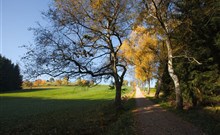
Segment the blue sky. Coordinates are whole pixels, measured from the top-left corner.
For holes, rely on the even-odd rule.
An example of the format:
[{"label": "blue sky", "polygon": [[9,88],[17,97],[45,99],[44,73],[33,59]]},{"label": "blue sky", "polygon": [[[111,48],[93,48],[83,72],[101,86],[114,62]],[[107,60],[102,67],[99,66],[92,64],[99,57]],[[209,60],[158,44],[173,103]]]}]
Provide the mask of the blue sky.
[{"label": "blue sky", "polygon": [[25,54],[25,49],[20,47],[20,46],[25,45],[27,45],[31,43],[34,43],[34,37],[32,32],[28,30],[28,28],[37,26],[36,22],[40,22],[41,24],[45,22],[42,17],[42,12],[46,10],[47,12],[49,4],[54,0],[0,0],[0,51],[1,55],[2,55],[11,60],[12,60],[13,63],[18,63],[22,68],[22,62],[20,62],[21,57]]},{"label": "blue sky", "polygon": [[31,31],[28,31],[28,28],[37,26],[36,22],[38,22],[43,23],[44,21],[42,17],[41,11],[47,11],[48,7],[48,6],[52,0],[0,0],[0,49],[0,53],[11,60],[15,63],[21,63],[20,59],[23,55],[25,53],[25,49],[24,48],[20,48],[19,46],[26,45],[30,43],[33,43],[33,35]]}]

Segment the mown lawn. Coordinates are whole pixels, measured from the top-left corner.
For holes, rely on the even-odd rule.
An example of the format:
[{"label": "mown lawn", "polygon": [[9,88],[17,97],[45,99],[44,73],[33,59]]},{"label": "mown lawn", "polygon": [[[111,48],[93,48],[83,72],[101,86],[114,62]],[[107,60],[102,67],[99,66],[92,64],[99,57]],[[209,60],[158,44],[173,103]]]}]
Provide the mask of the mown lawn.
[{"label": "mown lawn", "polygon": [[[130,125],[133,122],[127,119],[127,117],[130,117],[128,112],[130,107],[133,103],[132,99],[124,105],[128,107],[126,111],[117,112],[114,107],[113,102],[115,90],[109,90],[107,86],[97,86],[92,88],[74,87],[64,87],[44,88],[28,90],[24,90],[5,93],[0,93],[0,134],[68,134],[101,134],[106,133],[113,130],[108,130],[114,123],[118,123],[119,117],[121,120],[121,115],[126,114],[124,117],[126,122],[130,121]],[[129,92],[130,88],[123,92],[124,93]]]}]

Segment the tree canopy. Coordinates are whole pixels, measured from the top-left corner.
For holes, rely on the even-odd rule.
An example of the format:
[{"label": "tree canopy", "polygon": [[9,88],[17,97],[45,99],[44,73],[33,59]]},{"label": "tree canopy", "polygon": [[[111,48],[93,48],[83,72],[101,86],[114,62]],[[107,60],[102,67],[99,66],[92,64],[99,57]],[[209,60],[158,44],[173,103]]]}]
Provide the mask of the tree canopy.
[{"label": "tree canopy", "polygon": [[27,70],[30,74],[35,75],[47,74],[53,76],[57,76],[64,75],[73,77],[80,76],[87,76],[96,81],[105,78],[113,77],[116,85],[116,100],[119,105],[121,101],[121,88],[126,70],[126,61],[117,56],[122,45],[123,40],[128,36],[132,26],[132,0],[126,0],[117,1],[107,0],[104,1],[100,0],[95,0],[91,1],[81,0],[56,0],[48,12],[44,13],[45,17],[50,21],[50,27],[39,26],[39,28],[33,28],[35,39],[35,46],[27,46],[28,51],[24,59],[28,61],[26,64]]}]

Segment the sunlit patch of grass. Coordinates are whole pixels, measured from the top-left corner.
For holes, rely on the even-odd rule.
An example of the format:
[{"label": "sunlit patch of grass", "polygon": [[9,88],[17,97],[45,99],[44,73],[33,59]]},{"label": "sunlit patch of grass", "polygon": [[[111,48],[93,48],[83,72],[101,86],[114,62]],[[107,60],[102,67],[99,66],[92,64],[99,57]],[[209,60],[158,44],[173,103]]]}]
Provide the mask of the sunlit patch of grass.
[{"label": "sunlit patch of grass", "polygon": [[85,98],[83,99],[90,98],[108,98],[103,95],[107,95],[110,94],[112,95],[107,97],[111,98],[114,94],[114,92],[112,91],[108,91],[108,90],[107,86],[98,86],[89,88],[76,86],[74,87],[63,87],[45,88],[37,88],[29,90],[24,90],[12,92],[6,93],[1,93],[0,96],[3,97],[28,97],[46,99],[76,99],[81,98],[79,99]]}]

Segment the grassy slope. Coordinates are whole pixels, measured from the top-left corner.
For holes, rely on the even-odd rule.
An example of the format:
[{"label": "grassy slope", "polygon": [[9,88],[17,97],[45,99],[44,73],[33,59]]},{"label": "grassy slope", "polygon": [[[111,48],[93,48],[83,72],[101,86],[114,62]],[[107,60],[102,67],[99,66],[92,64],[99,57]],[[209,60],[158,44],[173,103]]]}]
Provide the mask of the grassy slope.
[{"label": "grassy slope", "polygon": [[113,100],[115,92],[114,90],[108,90],[108,86],[97,86],[89,89],[80,87],[65,87],[44,89],[32,90],[26,90],[0,94],[0,134],[65,134],[100,134],[109,131],[107,127],[111,127],[114,123],[118,123],[118,118],[122,116],[125,112],[121,113],[115,112],[114,106],[110,104]]},{"label": "grassy slope", "polygon": [[159,103],[161,107],[165,108],[175,113],[182,118],[190,122],[201,129],[206,133],[212,135],[219,134],[220,132],[220,108],[218,107],[208,107],[191,109],[187,110],[183,110],[181,111],[174,108],[169,101],[162,97],[158,99],[155,99],[153,96],[155,92],[155,90],[154,88],[151,92],[150,96],[146,94],[147,98],[151,99],[153,102],[158,103]]}]

